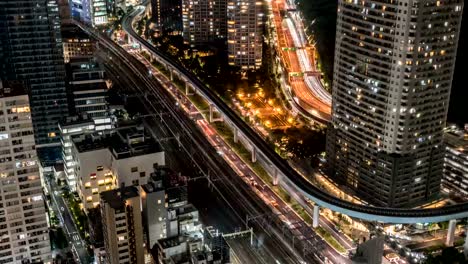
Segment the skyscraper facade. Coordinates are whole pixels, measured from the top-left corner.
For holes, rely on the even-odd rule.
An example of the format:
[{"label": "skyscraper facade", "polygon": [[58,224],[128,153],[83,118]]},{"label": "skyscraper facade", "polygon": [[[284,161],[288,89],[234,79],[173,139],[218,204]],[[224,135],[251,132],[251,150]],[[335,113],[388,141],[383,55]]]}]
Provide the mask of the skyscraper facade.
[{"label": "skyscraper facade", "polygon": [[369,1],[339,0],[338,10],[333,89],[332,120],[327,139],[327,156],[329,173],[335,180],[352,188],[356,194],[371,203],[380,206],[405,207],[426,201],[438,195],[442,173],[444,149],[442,145],[443,129],[445,125],[463,7],[463,0],[373,0]]},{"label": "skyscraper facade", "polygon": [[173,34],[182,34],[182,0],[151,0],[152,18],[161,32],[170,32]]},{"label": "skyscraper facade", "polygon": [[145,263],[144,254],[144,242],[142,222],[141,211],[141,199],[137,187],[133,186],[129,186],[101,193],[101,210],[105,252],[106,250],[105,263],[111,264],[124,263],[141,264]]},{"label": "skyscraper facade", "polygon": [[182,20],[184,41],[193,47],[203,45],[219,39],[226,39],[227,29],[227,15],[226,11],[227,5],[227,0],[199,0],[195,1],[189,0],[182,0]]},{"label": "skyscraper facade", "polygon": [[31,120],[31,112],[28,95],[24,89],[23,84],[19,82],[4,82],[0,81],[0,193],[0,263],[51,263],[51,253],[46,212],[41,183],[39,164],[35,148],[33,126]]},{"label": "skyscraper facade", "polygon": [[238,66],[244,69],[258,69],[262,63],[262,49],[263,12],[263,6],[262,1],[252,0],[233,0],[228,2],[227,11],[227,15],[228,19],[227,23],[228,29],[228,54],[229,64],[233,66]]},{"label": "skyscraper facade", "polygon": [[68,114],[65,83],[65,72],[60,31],[60,23],[58,15],[58,8],[56,0],[2,0],[0,4],[0,78],[8,80],[19,80],[25,83],[29,92],[32,118],[35,132],[36,143],[39,147],[55,145],[59,146],[58,121]]}]

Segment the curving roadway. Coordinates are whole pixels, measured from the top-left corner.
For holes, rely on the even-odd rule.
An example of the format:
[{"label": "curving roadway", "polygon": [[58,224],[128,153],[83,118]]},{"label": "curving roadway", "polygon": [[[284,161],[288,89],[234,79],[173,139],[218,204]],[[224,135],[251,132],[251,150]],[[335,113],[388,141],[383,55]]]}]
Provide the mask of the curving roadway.
[{"label": "curving roadway", "polygon": [[160,51],[149,43],[135,32],[132,26],[134,18],[140,15],[146,9],[142,6],[139,6],[128,16],[124,18],[122,26],[132,40],[151,53],[156,60],[165,65],[172,71],[186,81],[224,116],[224,119],[234,126],[239,132],[254,148],[258,156],[271,165],[277,171],[283,185],[292,191],[298,191],[318,205],[354,217],[370,221],[374,221],[386,223],[417,223],[438,222],[468,217],[468,203],[446,206],[446,207],[426,209],[408,209],[376,207],[357,204],[342,200],[323,191],[309,182],[300,175],[266,143],[262,138],[210,89],[188,70],[168,56]]}]

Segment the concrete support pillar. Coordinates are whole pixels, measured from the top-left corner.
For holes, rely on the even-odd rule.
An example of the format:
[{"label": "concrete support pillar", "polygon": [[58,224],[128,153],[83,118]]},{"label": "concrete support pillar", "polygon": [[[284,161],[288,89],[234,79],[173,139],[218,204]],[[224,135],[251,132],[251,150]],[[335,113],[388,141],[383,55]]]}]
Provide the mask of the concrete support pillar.
[{"label": "concrete support pillar", "polygon": [[209,123],[212,123],[213,121],[214,113],[213,106],[211,103],[209,106]]},{"label": "concrete support pillar", "polygon": [[233,130],[234,137],[233,135],[234,139],[234,143],[238,143],[238,130],[239,129],[235,128]]},{"label": "concrete support pillar", "polygon": [[185,94],[188,95],[189,95],[190,91],[190,88],[188,82],[189,81],[185,81]]},{"label": "concrete support pillar", "polygon": [[276,168],[272,169],[274,170],[273,173],[273,185],[275,186],[279,184],[279,174],[277,169]]},{"label": "concrete support pillar", "polygon": [[170,80],[173,81],[174,79],[173,78],[173,74],[174,74],[172,69],[170,68],[169,67],[170,76]]},{"label": "concrete support pillar", "polygon": [[254,232],[253,234],[253,228],[250,228],[250,245],[253,246],[254,242],[254,237],[253,236]]},{"label": "concrete support pillar", "polygon": [[255,146],[252,146],[252,155],[251,159],[254,164],[257,160],[256,150]]},{"label": "concrete support pillar", "polygon": [[456,227],[456,218],[455,220],[451,220],[449,221],[449,225],[447,233],[446,246],[450,247],[453,246],[454,242],[455,231]]},{"label": "concrete support pillar", "polygon": [[313,221],[312,226],[313,228],[317,228],[319,225],[319,217],[320,209],[318,205],[314,205],[313,212]]}]

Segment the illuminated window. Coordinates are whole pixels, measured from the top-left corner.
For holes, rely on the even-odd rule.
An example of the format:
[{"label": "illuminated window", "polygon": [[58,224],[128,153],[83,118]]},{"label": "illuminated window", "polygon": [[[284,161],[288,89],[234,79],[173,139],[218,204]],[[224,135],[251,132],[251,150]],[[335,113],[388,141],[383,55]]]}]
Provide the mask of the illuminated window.
[{"label": "illuminated window", "polygon": [[89,196],[85,199],[89,202],[91,202],[93,200],[92,196]]},{"label": "illuminated window", "polygon": [[85,185],[86,188],[88,188],[92,185],[91,184],[90,182],[86,182]]},{"label": "illuminated window", "polygon": [[93,195],[94,194],[99,192],[98,188],[93,188],[92,191]]},{"label": "illuminated window", "polygon": [[48,137],[52,137],[50,138],[56,137],[56,133],[54,132],[49,132],[48,135]]},{"label": "illuminated window", "polygon": [[125,236],[119,236],[118,239],[118,241],[122,241],[125,240]]}]

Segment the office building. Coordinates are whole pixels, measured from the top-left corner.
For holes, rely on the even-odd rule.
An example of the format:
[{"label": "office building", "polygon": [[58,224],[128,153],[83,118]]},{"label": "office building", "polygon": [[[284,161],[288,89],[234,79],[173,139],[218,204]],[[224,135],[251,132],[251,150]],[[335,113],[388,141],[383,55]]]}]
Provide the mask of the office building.
[{"label": "office building", "polygon": [[186,187],[173,187],[165,188],[159,183],[151,182],[142,186],[143,220],[147,228],[146,232],[148,245],[150,249],[156,244],[159,239],[178,236],[178,235],[195,231],[199,228],[201,228],[197,209],[192,205],[188,203]]},{"label": "office building", "polygon": [[69,63],[71,59],[76,59],[89,58],[93,56],[97,48],[97,42],[79,28],[75,26],[68,26],[62,29],[63,51],[64,59],[65,63]]},{"label": "office building", "polygon": [[227,36],[227,0],[216,0],[212,1],[204,0],[197,1],[187,0],[182,0],[182,15],[183,35],[184,41],[192,47],[204,45],[215,42],[217,40],[225,40]]},{"label": "office building", "polygon": [[104,191],[111,190],[119,187],[132,186],[139,186],[147,183],[151,173],[159,166],[165,165],[165,155],[158,143],[149,136],[142,127],[132,125],[119,127],[108,133],[96,133],[85,135],[71,136],[72,144],[72,163],[74,167],[78,194],[84,205],[85,210],[99,206],[99,194]]},{"label": "office building", "polygon": [[114,123],[110,118],[94,119],[94,120],[85,115],[78,115],[80,116],[67,117],[64,121],[60,122],[59,127],[61,138],[63,167],[64,177],[71,191],[76,191],[76,164],[73,160],[72,149],[73,144],[72,137],[90,135],[96,133],[110,133],[114,127]]},{"label": "office building", "polygon": [[141,212],[141,203],[138,188],[133,186],[129,186],[104,192],[100,196],[101,211],[102,219],[105,254],[105,263],[112,264],[128,263],[137,264],[141,264],[145,263],[144,256],[144,245]]},{"label": "office building", "polygon": [[83,8],[86,14],[86,16],[84,19],[85,23],[87,23],[93,26],[100,26],[104,25],[108,23],[108,15],[107,11],[106,0],[83,0]]},{"label": "office building", "polygon": [[74,110],[74,114],[80,115],[85,114],[93,119],[105,119],[109,117],[109,110],[107,100],[107,95],[108,89],[107,84],[104,78],[104,71],[100,64],[96,60],[95,58],[82,58],[80,59],[71,59],[67,66],[67,72],[70,79],[71,99]]},{"label": "office building", "polygon": [[338,182],[351,188],[359,196],[375,206],[404,207],[426,202],[439,195],[443,166],[443,129],[445,125],[463,7],[463,0],[413,1],[406,0],[396,1],[379,0],[365,1],[339,0],[338,9],[333,86],[332,118],[327,141],[327,158],[329,175]]},{"label": "office building", "polygon": [[108,2],[113,2],[115,1],[97,0],[70,0],[71,10],[72,16],[76,19],[86,24],[93,26],[98,26],[107,25],[109,16],[108,13]]},{"label": "office building", "polygon": [[28,95],[21,83],[12,81],[4,82],[0,81],[0,177],[1,181],[0,196],[0,263],[52,263],[47,216],[41,183],[39,164],[35,148],[34,134]]},{"label": "office building", "polygon": [[245,70],[250,69],[256,70],[262,65],[262,60],[263,18],[263,2],[254,0],[230,0],[227,5],[227,15],[228,19],[227,23],[228,29],[228,61],[231,66],[238,66]]},{"label": "office building", "polygon": [[468,196],[468,132],[460,129],[455,126],[447,128],[444,134],[445,149],[444,168],[444,174],[442,180],[442,187],[444,191],[452,196],[456,196],[462,199],[466,200]]},{"label": "office building", "polygon": [[155,23],[161,33],[164,32],[174,34],[182,34],[182,0],[151,0],[152,15],[152,19]]},{"label": "office building", "polygon": [[26,84],[30,99],[31,111],[34,128],[34,132],[39,155],[42,161],[52,163],[60,158],[58,121],[68,115],[65,82],[65,74],[57,4],[56,0],[23,0],[19,1],[0,1],[0,78],[6,80],[19,80]]}]

